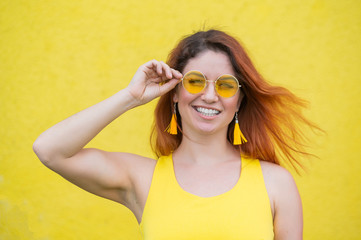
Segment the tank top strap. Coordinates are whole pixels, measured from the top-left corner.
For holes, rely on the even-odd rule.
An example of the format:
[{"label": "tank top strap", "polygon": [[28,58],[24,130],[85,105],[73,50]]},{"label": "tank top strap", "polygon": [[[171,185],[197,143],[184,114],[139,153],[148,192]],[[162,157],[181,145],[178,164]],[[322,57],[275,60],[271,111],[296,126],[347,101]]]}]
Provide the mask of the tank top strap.
[{"label": "tank top strap", "polygon": [[[173,169],[173,165],[172,154],[171,154],[167,156],[161,156],[157,161],[155,169],[153,174],[153,178],[152,183],[154,182],[156,183],[157,182],[162,183],[160,182],[168,181],[172,178],[173,174],[173,173],[171,170]],[[153,184],[151,185],[155,185],[157,184]]]},{"label": "tank top strap", "polygon": [[257,159],[248,158],[242,155],[242,163],[239,188],[244,192],[252,193],[257,201],[263,201],[263,205],[270,208],[270,204],[268,195],[264,181],[263,174],[261,166],[260,161]]},{"label": "tank top strap", "polygon": [[154,170],[151,184],[148,195],[143,212],[142,219],[140,224],[141,230],[143,227],[144,219],[148,219],[148,216],[151,217],[153,213],[154,215],[156,210],[161,208],[162,201],[158,200],[160,194],[168,193],[174,189],[171,185],[170,181],[172,181],[173,174],[170,170],[172,167],[172,154],[166,156],[162,156],[158,159]]},{"label": "tank top strap", "polygon": [[253,182],[264,183],[263,178],[263,176],[261,166],[259,160],[257,159],[248,158],[244,156],[242,156],[242,160],[241,171],[240,179],[242,179],[242,181],[249,182],[249,181]]}]

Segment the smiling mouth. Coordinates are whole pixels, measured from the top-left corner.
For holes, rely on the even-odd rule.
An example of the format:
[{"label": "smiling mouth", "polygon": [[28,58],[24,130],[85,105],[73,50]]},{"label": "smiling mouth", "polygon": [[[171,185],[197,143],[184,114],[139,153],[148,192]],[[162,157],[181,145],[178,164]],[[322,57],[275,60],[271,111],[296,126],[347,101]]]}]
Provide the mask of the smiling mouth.
[{"label": "smiling mouth", "polygon": [[215,116],[219,114],[220,112],[220,111],[212,109],[209,109],[201,107],[196,107],[195,110],[205,116]]}]

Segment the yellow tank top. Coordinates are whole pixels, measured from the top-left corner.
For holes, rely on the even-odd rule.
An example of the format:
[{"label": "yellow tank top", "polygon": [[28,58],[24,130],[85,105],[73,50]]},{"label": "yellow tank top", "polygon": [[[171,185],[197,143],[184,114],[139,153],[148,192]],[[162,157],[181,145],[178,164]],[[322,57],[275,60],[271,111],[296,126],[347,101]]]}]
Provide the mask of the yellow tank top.
[{"label": "yellow tank top", "polygon": [[264,240],[273,239],[274,235],[273,230],[273,221],[269,199],[265,186],[262,172],[260,164],[258,160],[246,159],[242,158],[242,168],[240,178],[234,187],[229,191],[219,195],[211,197],[200,197],[187,192],[180,187],[175,176],[173,164],[172,155],[160,157],[155,168],[152,181],[140,226],[144,240],[200,240],[204,239],[211,240],[233,240],[231,239]]}]

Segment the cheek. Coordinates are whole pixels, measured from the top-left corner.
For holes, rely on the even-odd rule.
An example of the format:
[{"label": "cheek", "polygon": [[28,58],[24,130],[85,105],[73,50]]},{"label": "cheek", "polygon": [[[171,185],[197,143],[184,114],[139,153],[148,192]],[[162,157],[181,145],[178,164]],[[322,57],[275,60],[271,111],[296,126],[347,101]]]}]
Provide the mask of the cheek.
[{"label": "cheek", "polygon": [[184,93],[185,89],[183,88],[182,83],[180,83],[175,87],[174,91],[173,100],[173,102],[177,102],[177,103],[181,101],[182,100],[179,100],[184,98]]},{"label": "cheek", "polygon": [[178,85],[173,96],[173,101],[177,103],[177,110],[182,117],[183,110],[186,106],[190,100],[189,101],[189,97],[187,93],[184,89],[182,85]]},{"label": "cheek", "polygon": [[225,103],[226,105],[226,107],[232,111],[232,109],[235,113],[236,112],[238,111],[243,98],[243,93],[241,93],[237,96],[234,96],[233,99],[228,99],[226,100],[230,100]]},{"label": "cheek", "polygon": [[237,111],[238,111],[241,105],[242,101],[244,97],[244,96],[243,92],[240,91],[239,97],[237,103]]},{"label": "cheek", "polygon": [[238,110],[238,103],[236,102],[237,103],[233,103],[227,106],[229,110],[229,113],[232,114],[236,113]]},{"label": "cheek", "polygon": [[191,94],[185,90],[183,86],[182,85],[178,85],[176,88],[175,94],[173,100],[175,100],[179,103],[180,102],[188,103],[194,100],[195,96],[196,95]]}]

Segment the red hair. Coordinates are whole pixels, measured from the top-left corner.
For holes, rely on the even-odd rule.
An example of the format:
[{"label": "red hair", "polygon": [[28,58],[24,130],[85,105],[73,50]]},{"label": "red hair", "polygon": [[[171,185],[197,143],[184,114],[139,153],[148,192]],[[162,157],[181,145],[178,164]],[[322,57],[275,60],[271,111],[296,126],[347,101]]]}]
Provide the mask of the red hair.
[{"label": "red hair", "polygon": [[[189,60],[195,57],[200,53],[207,50],[220,51],[227,54],[232,64],[236,77],[240,82],[244,96],[238,112],[238,116],[240,127],[248,142],[241,145],[234,146],[243,154],[249,157],[279,164],[283,160],[291,164],[296,170],[303,165],[296,158],[297,154],[306,155],[311,155],[304,150],[306,138],[301,128],[306,125],[312,129],[320,129],[304,117],[301,111],[306,106],[306,102],[285,88],[278,86],[273,86],[264,80],[255,68],[244,49],[236,39],[221,31],[215,30],[207,31],[201,31],[186,37],[172,50],[168,57],[167,63],[170,67],[182,72]],[[178,148],[182,140],[182,134],[171,135],[165,131],[170,122],[173,111],[173,96],[175,89],[161,96],[155,110],[155,119],[151,136],[152,148],[157,156],[168,155]],[[233,120],[228,127],[228,139],[232,144],[234,124]],[[177,122],[181,131],[181,116],[177,112]]]}]

